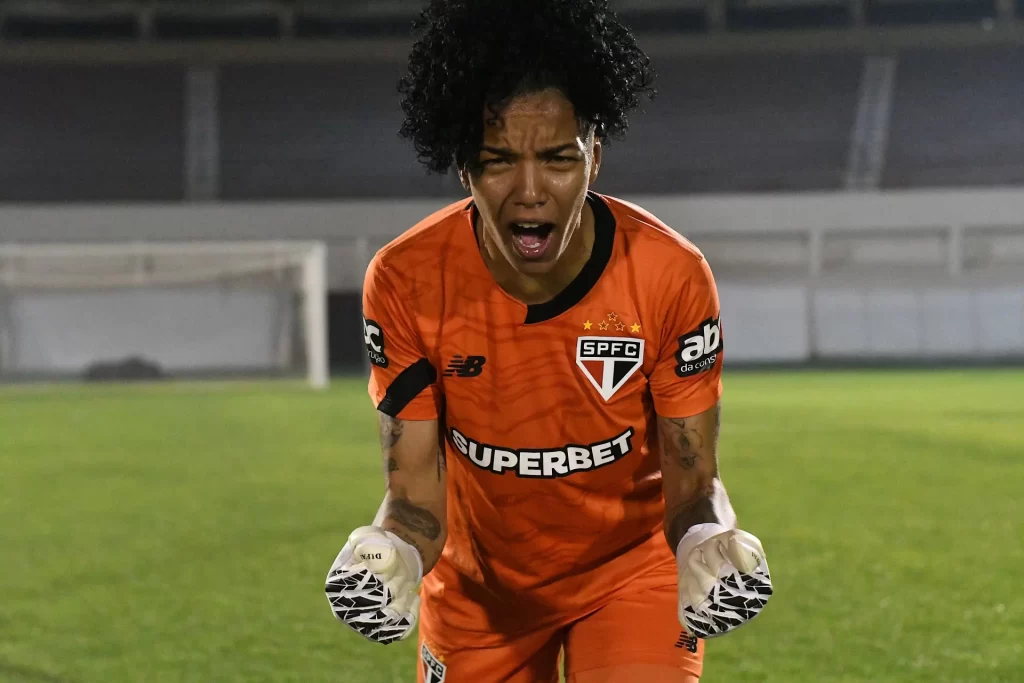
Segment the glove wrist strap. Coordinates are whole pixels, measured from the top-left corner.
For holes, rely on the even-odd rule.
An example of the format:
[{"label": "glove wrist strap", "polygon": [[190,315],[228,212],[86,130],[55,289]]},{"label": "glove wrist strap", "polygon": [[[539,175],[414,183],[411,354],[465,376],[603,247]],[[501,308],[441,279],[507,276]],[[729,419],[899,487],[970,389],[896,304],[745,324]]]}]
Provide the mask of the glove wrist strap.
[{"label": "glove wrist strap", "polygon": [[728,531],[728,528],[720,524],[714,523],[702,523],[690,527],[679,542],[676,548],[676,554],[677,562],[682,566],[692,550],[710,538]]}]

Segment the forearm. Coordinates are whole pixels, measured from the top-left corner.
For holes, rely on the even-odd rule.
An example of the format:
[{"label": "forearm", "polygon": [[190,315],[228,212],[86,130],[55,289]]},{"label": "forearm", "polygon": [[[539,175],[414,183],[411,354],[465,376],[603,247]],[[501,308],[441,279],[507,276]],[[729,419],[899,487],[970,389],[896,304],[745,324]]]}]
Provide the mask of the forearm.
[{"label": "forearm", "polygon": [[390,490],[382,501],[379,526],[393,533],[417,549],[422,559],[424,574],[428,573],[439,560],[445,544],[447,532],[443,514],[427,505],[414,502],[406,498],[396,497]]},{"label": "forearm", "polygon": [[664,528],[666,539],[674,552],[686,531],[696,524],[715,523],[730,528],[736,527],[736,518],[724,486],[718,475],[717,444],[720,421],[720,412],[717,406],[702,414],[687,418],[658,418],[658,432],[666,507]]},{"label": "forearm", "polygon": [[[771,592],[771,582],[767,572],[755,576],[755,571],[764,561],[764,552],[758,538],[736,528],[736,517],[718,471],[717,447],[721,413],[717,404],[701,413],[683,418],[658,416],[658,442],[665,507],[664,532],[671,551],[677,557],[679,617],[688,634],[702,638],[723,634],[747,622],[760,611]],[[743,574],[742,586],[736,577],[736,573]]]},{"label": "forearm", "polygon": [[[436,430],[432,437],[422,434],[410,433],[424,428],[423,423],[405,422],[381,415],[381,440],[385,464],[386,493],[376,517],[374,524],[391,532],[417,549],[422,559],[424,575],[430,571],[439,559],[446,541],[446,478],[443,445],[437,443]],[[422,453],[424,438],[428,438],[430,458],[412,454]]]}]

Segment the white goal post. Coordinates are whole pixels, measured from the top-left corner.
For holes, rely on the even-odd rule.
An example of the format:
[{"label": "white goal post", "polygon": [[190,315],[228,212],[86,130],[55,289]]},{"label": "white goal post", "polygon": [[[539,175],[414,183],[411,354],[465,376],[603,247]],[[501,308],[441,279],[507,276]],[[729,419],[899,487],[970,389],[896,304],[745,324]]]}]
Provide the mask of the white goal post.
[{"label": "white goal post", "polygon": [[142,366],[161,376],[195,378],[304,375],[313,388],[328,386],[326,246],[318,241],[253,241],[221,242],[179,242],[0,244],[0,382],[28,378],[118,378],[118,367]]}]

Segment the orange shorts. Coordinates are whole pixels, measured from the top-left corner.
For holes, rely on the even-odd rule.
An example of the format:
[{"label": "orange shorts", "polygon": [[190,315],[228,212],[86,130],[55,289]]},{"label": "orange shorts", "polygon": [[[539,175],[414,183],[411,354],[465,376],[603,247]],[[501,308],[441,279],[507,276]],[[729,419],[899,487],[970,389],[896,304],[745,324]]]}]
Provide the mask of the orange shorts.
[{"label": "orange shorts", "polygon": [[669,577],[672,583],[621,595],[600,609],[567,625],[526,633],[495,647],[476,647],[462,634],[456,638],[433,625],[429,605],[424,605],[419,628],[419,683],[447,683],[467,681],[514,683],[559,683],[559,667],[563,654],[566,679],[569,683],[587,680],[588,672],[623,666],[653,666],[663,670],[678,671],[678,677],[672,674],[662,680],[673,683],[694,683],[701,675],[704,646],[702,641],[685,638],[677,616],[677,589],[674,573]]}]

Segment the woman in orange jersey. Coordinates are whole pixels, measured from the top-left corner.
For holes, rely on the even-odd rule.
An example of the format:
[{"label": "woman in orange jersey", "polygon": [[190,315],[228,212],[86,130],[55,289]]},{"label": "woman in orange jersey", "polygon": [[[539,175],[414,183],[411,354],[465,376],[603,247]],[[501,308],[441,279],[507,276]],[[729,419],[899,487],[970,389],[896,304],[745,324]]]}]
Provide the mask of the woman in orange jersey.
[{"label": "woman in orange jersey", "polygon": [[560,661],[570,683],[617,681],[692,683],[700,677],[704,638],[724,634],[757,616],[772,590],[759,539],[739,529],[718,471],[717,446],[723,341],[718,295],[710,268],[697,248],[638,206],[590,191],[601,167],[605,142],[626,132],[628,115],[651,90],[652,69],[631,35],[602,0],[436,0],[425,11],[401,86],[406,121],[402,129],[429,170],[456,172],[470,196],[436,212],[381,250],[368,268],[364,289],[364,339],[372,366],[369,393],[378,411],[387,482],[386,498],[372,524],[353,531],[328,574],[326,592],[336,618],[371,640],[387,644],[408,636],[419,622],[419,681],[557,681]]}]

